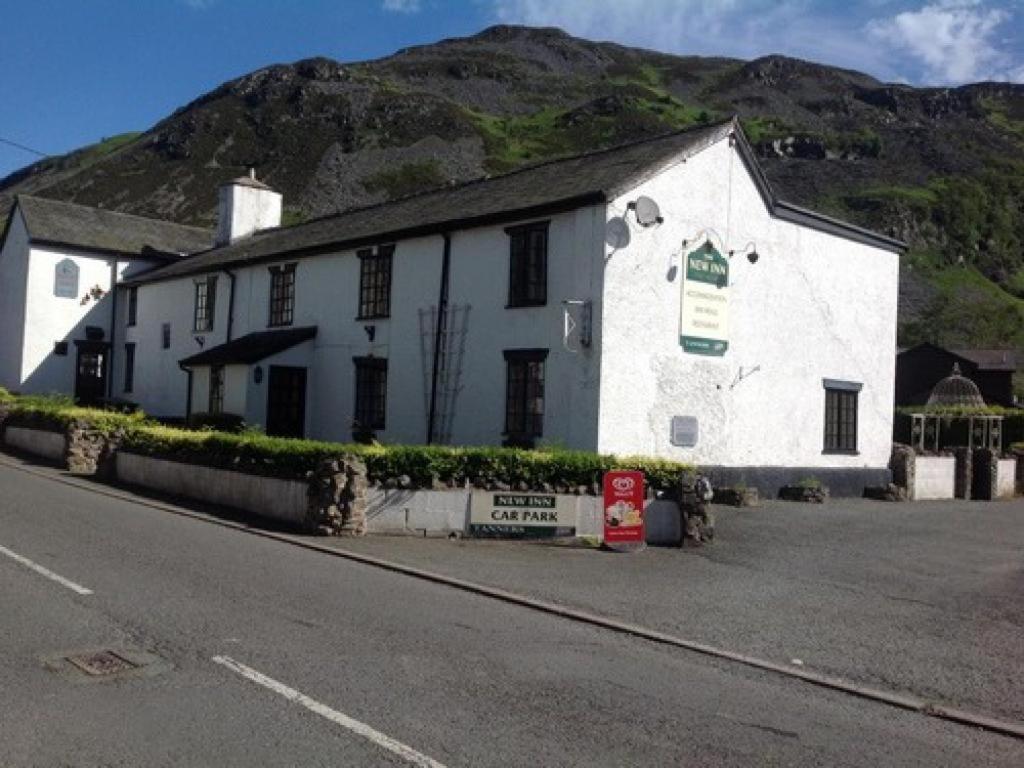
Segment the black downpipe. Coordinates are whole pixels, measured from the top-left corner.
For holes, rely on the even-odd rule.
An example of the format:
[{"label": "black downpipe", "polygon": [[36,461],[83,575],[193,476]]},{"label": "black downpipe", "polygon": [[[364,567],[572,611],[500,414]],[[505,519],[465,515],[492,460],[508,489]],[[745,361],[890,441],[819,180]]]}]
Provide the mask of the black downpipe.
[{"label": "black downpipe", "polygon": [[434,439],[436,412],[437,408],[437,391],[440,368],[440,357],[442,348],[444,328],[447,314],[449,295],[449,280],[451,249],[451,235],[443,232],[444,243],[441,279],[438,306],[438,314],[433,355],[432,374],[427,435],[426,444],[432,444]]},{"label": "black downpipe", "polygon": [[180,362],[179,365],[187,375],[187,387],[186,404],[185,423],[188,424],[192,411],[193,395],[192,397],[193,373],[192,369],[180,365]]},{"label": "black downpipe", "polygon": [[110,337],[109,351],[107,357],[107,399],[112,401],[113,397],[114,375],[114,351],[116,344],[117,312],[117,301],[119,290],[117,276],[117,267],[118,261],[114,259],[111,270],[111,302]]},{"label": "black downpipe", "polygon": [[235,273],[229,270],[224,270],[230,281],[229,298],[228,313],[226,331],[226,338],[225,342],[229,342],[232,340],[233,328],[233,319],[235,299],[235,291],[236,277]]}]

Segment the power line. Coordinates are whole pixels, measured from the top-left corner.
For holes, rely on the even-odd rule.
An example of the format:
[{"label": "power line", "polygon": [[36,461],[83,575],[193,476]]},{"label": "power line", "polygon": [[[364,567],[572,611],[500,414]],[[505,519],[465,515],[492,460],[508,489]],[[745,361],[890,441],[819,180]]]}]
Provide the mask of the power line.
[{"label": "power line", "polygon": [[13,141],[0,137],[0,143],[7,145],[38,156],[44,158],[48,157],[48,154],[31,148]]}]

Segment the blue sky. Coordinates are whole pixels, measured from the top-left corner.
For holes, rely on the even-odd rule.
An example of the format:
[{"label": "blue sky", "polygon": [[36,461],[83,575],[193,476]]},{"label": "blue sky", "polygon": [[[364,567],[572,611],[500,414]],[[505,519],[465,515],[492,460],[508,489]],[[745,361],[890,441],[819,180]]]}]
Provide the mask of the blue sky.
[{"label": "blue sky", "polygon": [[[951,85],[983,79],[1024,81],[1024,0],[602,0],[35,0],[20,2],[5,2],[0,31],[0,138],[55,155],[127,130],[144,130],[175,109],[222,82],[266,65],[322,55],[348,62],[384,56],[402,47],[470,33],[500,22],[561,26],[574,34],[673,52],[751,58],[768,53],[781,53],[865,71],[881,79],[931,85]],[[33,161],[33,155],[0,142],[0,177]]]}]

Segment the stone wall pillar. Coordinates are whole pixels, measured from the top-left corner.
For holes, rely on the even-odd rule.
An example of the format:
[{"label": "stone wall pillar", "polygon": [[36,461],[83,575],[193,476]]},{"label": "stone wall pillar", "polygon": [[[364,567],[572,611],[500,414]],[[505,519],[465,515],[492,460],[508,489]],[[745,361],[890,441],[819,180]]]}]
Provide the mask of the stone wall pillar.
[{"label": "stone wall pillar", "polygon": [[972,455],[973,466],[971,499],[989,501],[996,498],[998,462],[998,453],[991,449],[976,449]]},{"label": "stone wall pillar", "polygon": [[119,432],[112,435],[107,435],[84,422],[72,422],[65,433],[65,464],[68,471],[74,474],[85,475],[98,475],[105,479],[113,479],[114,471],[113,466],[117,448],[123,437],[123,433]]},{"label": "stone wall pillar", "polygon": [[309,503],[307,515],[308,525],[311,530],[322,535],[349,536],[363,536],[366,532],[367,488],[368,484],[365,463],[350,457],[322,461],[310,475],[308,494]]},{"label": "stone wall pillar", "polygon": [[955,471],[954,494],[955,498],[968,500],[972,498],[973,474],[973,458],[972,449],[965,447],[959,447],[952,449],[955,460]]},{"label": "stone wall pillar", "polygon": [[889,468],[892,473],[892,484],[903,490],[906,499],[913,499],[913,495],[915,480],[915,459],[916,455],[912,447],[904,444],[894,444],[889,464]]},{"label": "stone wall pillar", "polygon": [[1013,453],[1015,460],[1015,492],[1017,496],[1024,495],[1024,450],[1018,450]]}]

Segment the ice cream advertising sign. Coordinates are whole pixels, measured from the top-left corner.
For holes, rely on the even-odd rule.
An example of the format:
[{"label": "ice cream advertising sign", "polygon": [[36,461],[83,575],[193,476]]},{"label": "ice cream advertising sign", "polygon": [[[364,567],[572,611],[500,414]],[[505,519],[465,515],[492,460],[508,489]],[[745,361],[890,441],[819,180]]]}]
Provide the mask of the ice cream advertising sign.
[{"label": "ice cream advertising sign", "polygon": [[729,294],[729,262],[709,242],[686,254],[682,285],[680,325],[680,343],[686,353],[713,356],[723,356],[728,348]]},{"label": "ice cream advertising sign", "polygon": [[644,474],[638,471],[612,471],[605,474],[603,483],[604,543],[611,548],[631,549],[645,545],[644,510]]}]

